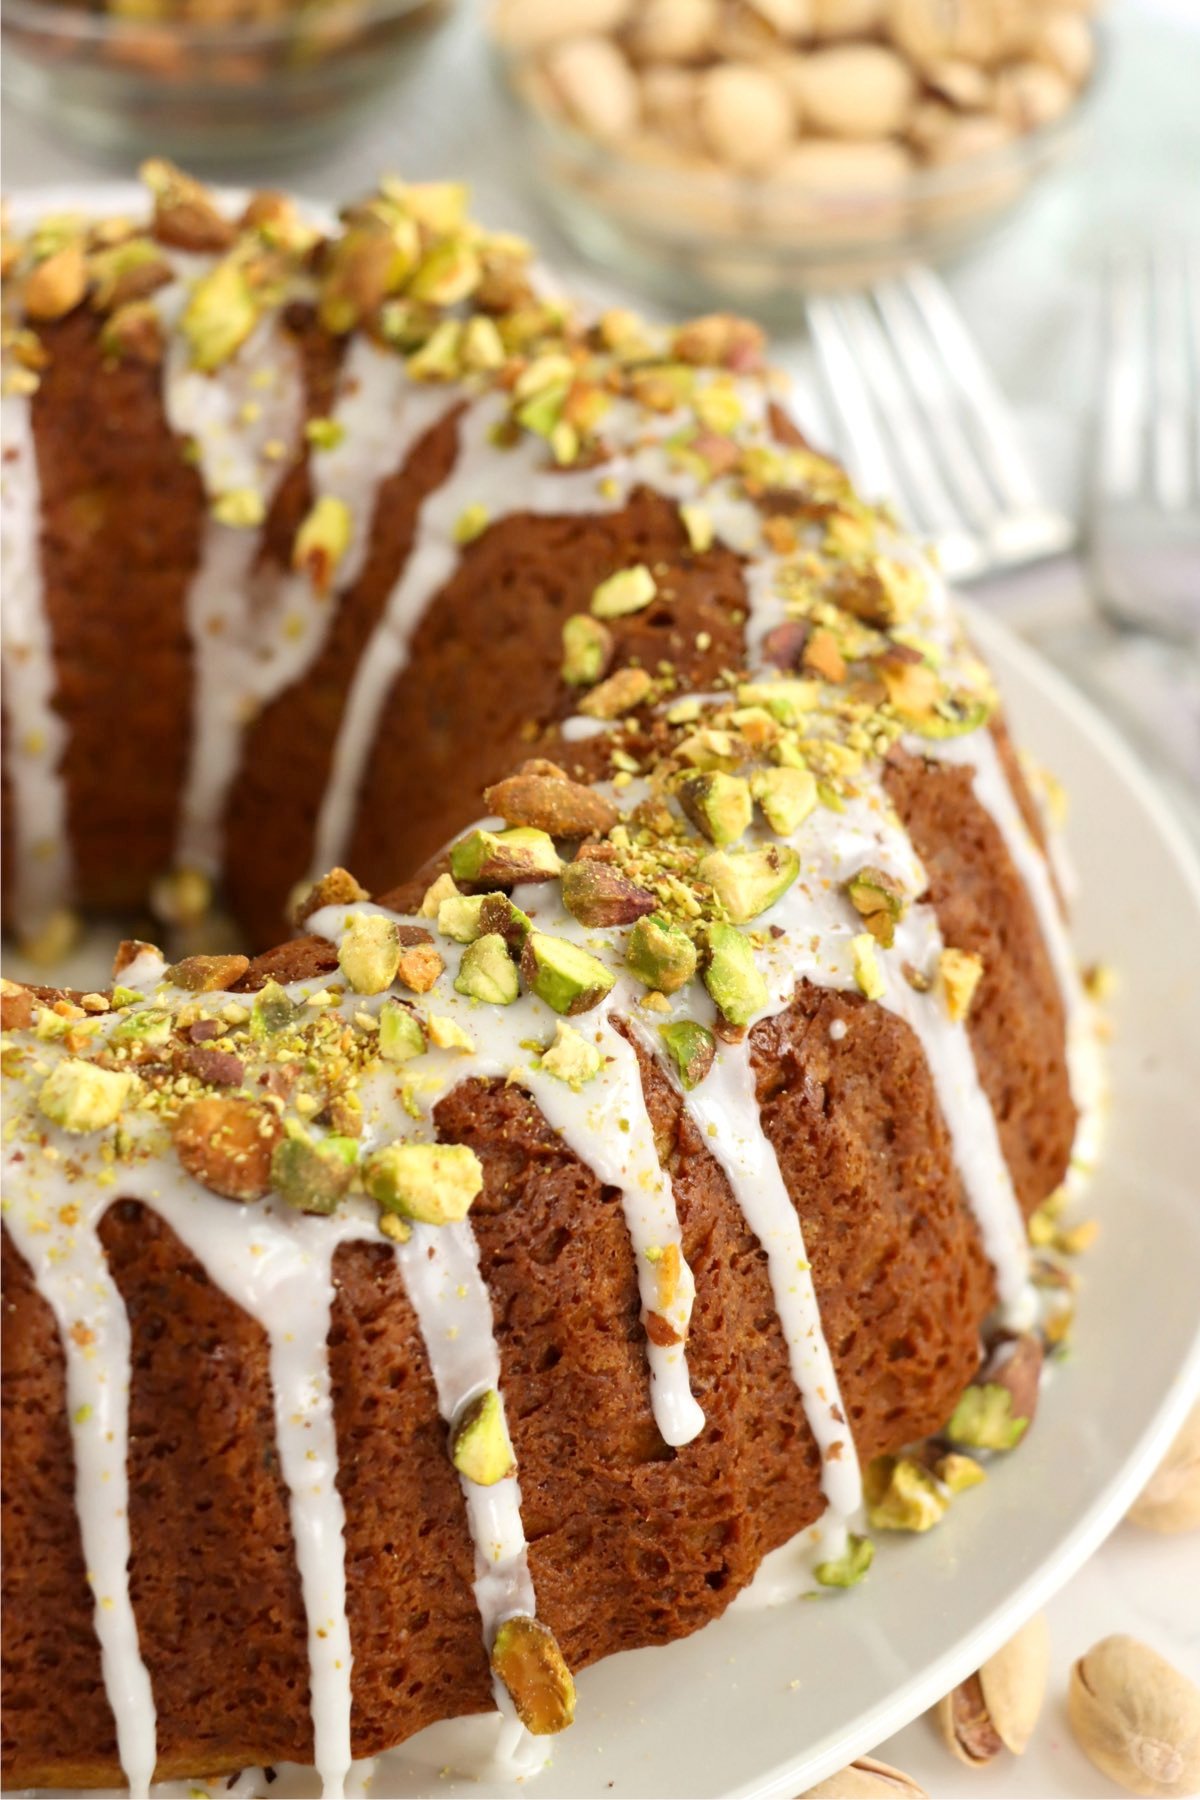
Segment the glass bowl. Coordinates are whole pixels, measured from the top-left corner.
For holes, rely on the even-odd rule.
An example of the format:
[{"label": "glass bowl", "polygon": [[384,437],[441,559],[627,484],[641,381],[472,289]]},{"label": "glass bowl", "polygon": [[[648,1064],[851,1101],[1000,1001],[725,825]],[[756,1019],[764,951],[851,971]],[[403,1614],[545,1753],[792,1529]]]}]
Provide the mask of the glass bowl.
[{"label": "glass bowl", "polygon": [[820,191],[777,179],[688,167],[680,161],[633,158],[577,129],[538,103],[538,76],[522,57],[496,46],[497,64],[533,180],[560,229],[588,258],[637,282],[645,290],[674,307],[734,306],[778,321],[795,314],[798,294],[825,287],[866,285],[914,263],[944,261],[989,232],[1079,140],[1101,73],[1103,45],[1097,32],[1096,66],[1066,114],[984,153],[953,163],[915,168],[884,188]]},{"label": "glass bowl", "polygon": [[4,0],[0,23],[3,41],[3,82],[6,95],[69,130],[92,150],[123,155],[161,154],[195,167],[216,168],[306,153],[356,122],[363,106],[382,95],[449,0],[329,0],[321,5],[284,0],[270,16],[222,18],[216,5],[205,19],[186,15],[173,0],[127,0],[122,11],[91,10],[60,0]]}]

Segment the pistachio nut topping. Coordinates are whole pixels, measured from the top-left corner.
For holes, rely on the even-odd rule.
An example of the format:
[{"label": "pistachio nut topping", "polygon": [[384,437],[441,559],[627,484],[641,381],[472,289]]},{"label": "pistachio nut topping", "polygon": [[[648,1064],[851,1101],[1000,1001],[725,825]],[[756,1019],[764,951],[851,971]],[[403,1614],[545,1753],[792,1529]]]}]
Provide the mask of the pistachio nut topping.
[{"label": "pistachio nut topping", "polygon": [[491,1667],[508,1691],[519,1719],[534,1736],[554,1734],[572,1723],[575,1707],[575,1685],[552,1632],[536,1619],[519,1615],[507,1619],[497,1631],[491,1650]]},{"label": "pistachio nut topping", "polygon": [[483,1185],[483,1172],[476,1153],[467,1146],[418,1143],[397,1143],[372,1152],[363,1167],[366,1190],[384,1211],[397,1213],[405,1219],[439,1226],[465,1218]]},{"label": "pistachio nut topping", "polygon": [[460,1412],[454,1423],[451,1434],[451,1459],[456,1470],[466,1480],[480,1486],[492,1486],[515,1472],[516,1465],[499,1393],[490,1387],[470,1401]]},{"label": "pistachio nut topping", "polygon": [[604,1059],[599,1049],[579,1032],[561,1020],[557,1023],[555,1039],[543,1052],[540,1059],[542,1069],[577,1090],[600,1073]]},{"label": "pistachio nut topping", "polygon": [[865,1577],[873,1561],[874,1547],[872,1540],[862,1535],[850,1534],[845,1549],[838,1557],[824,1561],[816,1565],[813,1572],[817,1582],[824,1587],[845,1589],[855,1586]]},{"label": "pistachio nut topping", "polygon": [[455,990],[467,997],[492,1004],[506,1006],[517,1000],[520,989],[518,973],[504,938],[499,933],[486,933],[469,944],[464,952],[454,984]]}]

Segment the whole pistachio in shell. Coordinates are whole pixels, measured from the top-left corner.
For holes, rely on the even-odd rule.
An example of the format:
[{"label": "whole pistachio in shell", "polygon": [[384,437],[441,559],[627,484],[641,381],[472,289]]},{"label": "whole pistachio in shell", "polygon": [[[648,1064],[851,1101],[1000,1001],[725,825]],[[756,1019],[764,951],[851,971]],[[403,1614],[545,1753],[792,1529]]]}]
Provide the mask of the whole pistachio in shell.
[{"label": "whole pistachio in shell", "polygon": [[800,1800],[927,1800],[926,1792],[913,1779],[897,1769],[869,1757],[862,1757],[806,1791]]},{"label": "whole pistachio in shell", "polygon": [[1138,1526],[1165,1534],[1171,1534],[1200,1529],[1200,1405],[1192,1411],[1156,1472],[1133,1505],[1128,1516]]},{"label": "whole pistachio in shell", "polygon": [[1193,1795],[1200,1789],[1200,1689],[1150,1647],[1126,1635],[1114,1635],[1097,1642],[1072,1668],[1068,1694],[1068,1713],[1076,1740],[1095,1766],[1130,1793],[1167,1800]]},{"label": "whole pistachio in shell", "polygon": [[972,1767],[983,1766],[1006,1748],[1018,1756],[1026,1749],[1040,1714],[1046,1688],[1049,1662],[1049,1639],[1044,1615],[1036,1615],[974,1674],[949,1693],[936,1707],[936,1720],[944,1741],[959,1760]]}]

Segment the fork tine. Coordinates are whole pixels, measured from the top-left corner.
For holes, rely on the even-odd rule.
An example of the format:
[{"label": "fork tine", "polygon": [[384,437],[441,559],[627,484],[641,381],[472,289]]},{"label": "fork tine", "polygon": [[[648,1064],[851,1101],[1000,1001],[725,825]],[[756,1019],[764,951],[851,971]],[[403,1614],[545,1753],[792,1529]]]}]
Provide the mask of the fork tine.
[{"label": "fork tine", "polygon": [[919,527],[935,538],[948,571],[963,576],[979,569],[984,562],[982,547],[962,519],[931,454],[923,421],[916,410],[884,330],[866,298],[847,294],[834,302],[854,353],[861,363],[894,450],[907,489],[915,502]]},{"label": "fork tine", "polygon": [[834,411],[839,417],[841,447],[848,467],[864,493],[876,500],[895,495],[897,485],[869,395],[830,299],[812,298],[807,302],[807,316],[826,379],[826,389]]},{"label": "fork tine", "polygon": [[998,491],[1008,506],[1034,511],[1040,510],[1040,498],[1015,432],[1008,407],[939,278],[923,267],[915,267],[902,278],[935,341],[941,348],[945,364],[971,414],[973,430]]},{"label": "fork tine", "polygon": [[1189,367],[1184,266],[1182,254],[1164,248],[1152,257],[1153,331],[1152,338],[1153,382],[1152,436],[1154,494],[1163,509],[1175,512],[1187,504],[1191,484],[1188,421],[1188,396],[1192,385]]},{"label": "fork tine", "polygon": [[1111,262],[1107,272],[1105,298],[1105,368],[1101,418],[1099,483],[1102,494],[1109,500],[1132,500],[1141,486],[1146,390],[1147,299],[1144,263],[1140,257],[1125,255]]},{"label": "fork tine", "polygon": [[960,423],[956,402],[939,350],[904,286],[893,279],[881,282],[874,291],[876,303],[903,366],[908,370],[916,400],[929,426],[933,444],[940,453],[940,466],[972,521],[987,529],[996,518],[999,506]]}]

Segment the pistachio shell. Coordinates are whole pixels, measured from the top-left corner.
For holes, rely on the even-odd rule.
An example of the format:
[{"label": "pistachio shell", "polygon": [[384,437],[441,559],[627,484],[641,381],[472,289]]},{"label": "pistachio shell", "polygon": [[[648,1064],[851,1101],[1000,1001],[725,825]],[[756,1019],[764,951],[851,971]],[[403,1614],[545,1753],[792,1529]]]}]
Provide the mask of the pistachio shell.
[{"label": "pistachio shell", "polygon": [[1135,1502],[1128,1515],[1132,1522],[1143,1528],[1167,1534],[1200,1529],[1200,1406],[1196,1406],[1191,1413],[1156,1472]]},{"label": "pistachio shell", "polygon": [[1049,1639],[1044,1615],[1036,1615],[974,1674],[944,1697],[936,1709],[936,1722],[949,1749],[961,1761],[972,1767],[984,1765],[1005,1748],[1018,1755],[1026,1749],[1040,1714],[1046,1689],[1049,1661]]},{"label": "pistachio shell", "polygon": [[873,1758],[861,1757],[843,1769],[825,1779],[806,1791],[800,1800],[926,1800],[926,1791],[908,1775]]},{"label": "pistachio shell", "polygon": [[1097,1643],[1073,1666],[1068,1693],[1068,1717],[1079,1745],[1097,1768],[1131,1793],[1168,1800],[1194,1794],[1200,1786],[1200,1690],[1154,1650],[1131,1637],[1115,1634]]}]

